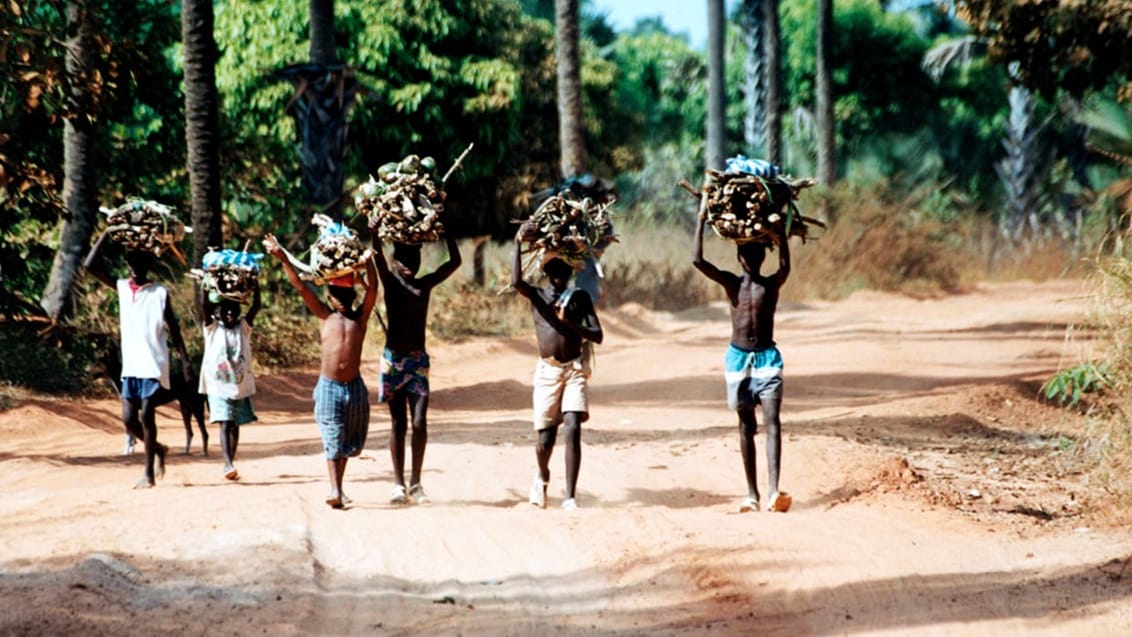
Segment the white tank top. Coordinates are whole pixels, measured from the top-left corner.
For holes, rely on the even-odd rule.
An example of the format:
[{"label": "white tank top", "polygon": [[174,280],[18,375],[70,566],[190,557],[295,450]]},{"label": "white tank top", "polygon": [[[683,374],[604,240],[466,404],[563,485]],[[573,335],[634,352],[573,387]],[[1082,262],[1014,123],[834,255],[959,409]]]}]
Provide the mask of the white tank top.
[{"label": "white tank top", "polygon": [[168,295],[166,288],[159,284],[151,282],[134,291],[130,289],[129,279],[118,279],[117,284],[119,304],[122,364],[122,377],[150,378],[158,379],[162,387],[169,388],[169,352],[165,319],[165,311]]}]

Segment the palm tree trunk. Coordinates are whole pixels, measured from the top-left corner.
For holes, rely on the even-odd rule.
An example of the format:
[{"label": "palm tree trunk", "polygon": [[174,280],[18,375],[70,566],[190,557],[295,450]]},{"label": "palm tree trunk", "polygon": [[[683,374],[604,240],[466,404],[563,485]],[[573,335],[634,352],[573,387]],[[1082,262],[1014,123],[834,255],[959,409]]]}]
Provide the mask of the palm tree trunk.
[{"label": "palm tree trunk", "polygon": [[563,177],[578,176],[588,171],[588,160],[585,146],[581,83],[580,78],[580,37],[578,17],[578,0],[555,0],[556,23],[557,92],[558,100],[560,152],[560,165]]},{"label": "palm tree trunk", "polygon": [[93,24],[85,2],[72,1],[67,3],[66,16],[68,38],[65,69],[68,79],[68,109],[71,115],[64,121],[64,173],[63,196],[66,216],[62,224],[60,242],[40,304],[52,319],[61,320],[70,313],[73,284],[96,223],[98,211],[95,167],[96,135],[96,114],[88,93],[97,57],[96,42]]},{"label": "palm tree trunk", "polygon": [[834,102],[832,79],[832,65],[833,19],[832,0],[818,0],[817,9],[817,27],[816,100],[817,158],[817,179],[828,189],[834,185],[836,177]]},{"label": "palm tree trunk", "polygon": [[309,36],[310,40],[309,47],[310,61],[315,64],[330,65],[337,63],[334,17],[334,0],[310,0],[309,9]]},{"label": "palm tree trunk", "polygon": [[707,168],[720,170],[724,167],[726,148],[725,89],[724,67],[725,27],[724,0],[708,0],[708,103],[706,127],[706,145],[705,160]]},{"label": "palm tree trunk", "polygon": [[290,80],[298,92],[289,104],[289,111],[295,120],[300,144],[301,181],[307,202],[314,209],[340,221],[344,207],[343,187],[349,113],[355,105],[359,86],[351,67],[339,63],[336,54],[333,0],[310,0],[309,63],[290,66],[276,73],[276,77]]},{"label": "palm tree trunk", "polygon": [[774,164],[782,165],[781,123],[782,117],[781,82],[780,62],[781,46],[779,15],[779,0],[763,0],[763,32],[764,38],[762,47],[764,55],[763,70],[765,77],[765,132],[766,158]]},{"label": "palm tree trunk", "polygon": [[221,216],[220,167],[219,162],[219,98],[216,85],[215,66],[218,56],[218,50],[214,37],[214,17],[212,0],[182,0],[182,35],[184,62],[185,104],[187,158],[191,197],[191,218],[194,231],[192,263],[199,264],[208,247],[221,247],[223,243]]},{"label": "palm tree trunk", "polygon": [[765,43],[763,18],[765,0],[743,0],[741,17],[744,51],[744,145],[749,156],[756,157],[761,156],[765,148],[766,136],[766,83],[765,52],[763,48]]}]

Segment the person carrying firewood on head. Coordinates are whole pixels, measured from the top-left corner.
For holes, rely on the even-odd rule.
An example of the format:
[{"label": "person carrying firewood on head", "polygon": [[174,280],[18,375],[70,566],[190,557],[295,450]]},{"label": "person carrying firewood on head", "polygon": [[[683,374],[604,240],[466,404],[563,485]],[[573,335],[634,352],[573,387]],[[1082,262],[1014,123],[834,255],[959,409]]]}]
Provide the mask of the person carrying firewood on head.
[{"label": "person carrying firewood on head", "polygon": [[[360,372],[360,362],[368,322],[376,301],[378,282],[372,257],[368,252],[361,255],[366,273],[366,287],[361,305],[355,309],[356,293],[354,286],[356,275],[352,272],[325,277],[328,298],[325,304],[300,277],[295,264],[273,235],[268,234],[263,241],[267,253],[279,259],[289,280],[312,313],[320,320],[321,356],[320,377],[313,392],[315,417],[322,439],[331,488],[326,500],[327,505],[337,510],[351,503],[343,489],[344,472],[349,458],[360,455],[367,437],[369,422],[369,394]],[[333,224],[337,233],[343,229],[337,224]],[[351,267],[360,265],[356,261]]]},{"label": "person carrying firewood on head", "polygon": [[581,424],[589,418],[587,388],[591,370],[587,344],[603,342],[603,331],[589,294],[580,288],[567,288],[574,268],[556,253],[544,251],[542,270],[549,280],[547,287],[537,288],[523,279],[522,244],[539,231],[528,222],[521,226],[515,238],[511,286],[531,303],[540,357],[533,378],[533,405],[537,469],[529,492],[529,503],[543,509],[546,505],[546,495],[550,474],[549,464],[560,425],[566,442],[565,463],[566,488],[562,508],[569,510],[577,509],[576,490],[581,460]]},{"label": "person carrying firewood on head", "polygon": [[[382,222],[380,215],[373,215],[368,222],[378,275],[384,287],[384,299],[388,323],[381,365],[382,374],[379,401],[388,404],[391,420],[389,445],[395,481],[390,498],[391,504],[428,504],[430,500],[422,485],[422,470],[427,440],[427,413],[429,402],[429,380],[430,360],[425,346],[427,317],[432,290],[458,270],[462,261],[457,242],[451,233],[444,234],[449,259],[431,273],[418,277],[421,260],[421,245],[393,241],[392,263],[386,263],[379,232]],[[405,481],[405,443],[411,417],[411,467],[408,487]]]},{"label": "person carrying firewood on head", "polygon": [[[207,395],[211,422],[218,423],[224,462],[223,474],[225,479],[233,481],[240,478],[234,464],[238,446],[241,425],[257,421],[251,399],[255,392],[251,343],[252,326],[261,305],[261,294],[258,279],[259,261],[264,255],[230,250],[211,250],[204,256],[201,273],[200,300],[201,321],[204,339],[204,351],[198,392]],[[241,316],[243,303],[250,294],[251,301],[247,311]]]},{"label": "person carrying firewood on head", "polygon": [[[161,388],[170,389],[170,361],[168,339],[172,342],[182,360],[182,374],[187,384],[192,383],[192,368],[167,288],[149,278],[159,253],[165,245],[165,238],[155,238],[140,225],[130,226],[111,215],[111,226],[102,232],[84,261],[84,268],[105,285],[116,290],[118,295],[120,326],[122,419],[129,435],[144,441],[145,455],[144,476],[134,485],[136,489],[152,488],[164,474],[168,447],[158,442],[158,433],[155,418],[157,395]],[[114,280],[97,264],[99,256],[109,238],[121,241],[127,249],[125,257],[128,268],[128,277]],[[145,208],[146,214],[164,215],[168,209],[157,204]]]},{"label": "person carrying firewood on head", "polygon": [[[762,406],[766,430],[766,450],[769,479],[769,498],[765,510],[786,512],[793,501],[789,495],[779,490],[781,447],[780,409],[783,393],[783,361],[774,339],[774,321],[780,290],[790,274],[789,235],[774,226],[783,210],[762,200],[767,209],[760,213],[758,204],[748,205],[746,198],[737,202],[745,210],[753,211],[751,216],[735,215],[725,218],[731,230],[738,224],[755,233],[759,239],[722,235],[736,240],[739,274],[722,270],[705,259],[703,253],[703,233],[709,219],[709,203],[718,191],[705,186],[693,240],[693,265],[706,276],[722,286],[729,300],[732,329],[730,342],[725,357],[725,375],[728,407],[738,413],[741,454],[748,490],[739,508],[740,512],[760,511],[760,495],[757,483],[755,434],[756,430],[756,405]],[[715,176],[763,183],[763,192],[770,192],[764,180],[777,179],[778,168],[759,160],[744,160],[739,169]],[[776,247],[779,252],[778,270],[767,277],[760,272],[768,250]]]}]

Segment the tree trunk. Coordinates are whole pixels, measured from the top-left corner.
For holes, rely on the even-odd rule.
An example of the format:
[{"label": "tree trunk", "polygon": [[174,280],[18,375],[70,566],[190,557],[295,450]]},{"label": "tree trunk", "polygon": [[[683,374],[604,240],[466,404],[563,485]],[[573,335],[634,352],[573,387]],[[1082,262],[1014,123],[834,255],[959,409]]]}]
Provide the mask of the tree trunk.
[{"label": "tree trunk", "polygon": [[214,17],[212,0],[183,0],[181,19],[184,62],[185,103],[187,160],[191,197],[191,222],[193,229],[192,265],[199,265],[208,247],[223,247],[219,153],[219,98],[216,85],[215,66],[218,57],[218,50],[214,37]]},{"label": "tree trunk", "polygon": [[725,83],[724,72],[725,20],[723,0],[708,0],[708,103],[706,129],[706,146],[705,159],[707,168],[721,170],[724,166],[726,150]]},{"label": "tree trunk", "polygon": [[359,86],[352,68],[337,61],[333,0],[310,0],[310,63],[293,65],[276,72],[273,77],[290,81],[297,90],[287,109],[295,121],[298,134],[302,185],[307,203],[317,211],[323,212],[340,221],[345,202],[342,192],[345,179],[344,170],[349,113],[356,103]]},{"label": "tree trunk", "polygon": [[68,36],[65,69],[68,79],[68,116],[64,123],[64,173],[63,196],[66,215],[61,228],[60,242],[40,304],[53,320],[63,320],[70,312],[73,285],[97,220],[98,209],[95,167],[96,133],[97,115],[89,93],[97,56],[94,28],[85,2],[67,2],[66,15]]},{"label": "tree trunk", "polygon": [[310,40],[309,49],[309,58],[313,64],[332,65],[337,63],[336,46],[336,35],[334,23],[334,0],[310,0],[309,9],[309,36]]},{"label": "tree trunk", "polygon": [[763,33],[764,37],[762,48],[764,55],[763,70],[765,77],[765,132],[766,158],[775,165],[782,165],[781,121],[782,117],[781,82],[780,60],[781,46],[778,0],[763,0]]},{"label": "tree trunk", "polygon": [[828,189],[834,185],[836,177],[834,102],[832,79],[832,65],[833,19],[832,0],[818,0],[817,15],[816,109],[817,146],[817,180]]},{"label": "tree trunk", "polygon": [[577,176],[588,172],[588,160],[585,146],[581,80],[580,75],[580,41],[578,7],[578,0],[555,0],[556,22],[557,93],[558,99],[560,154],[560,164],[563,177]]},{"label": "tree trunk", "polygon": [[747,154],[752,157],[764,156],[766,137],[766,77],[764,45],[765,41],[763,25],[765,0],[744,0],[742,4],[741,22],[744,45],[744,143]]}]

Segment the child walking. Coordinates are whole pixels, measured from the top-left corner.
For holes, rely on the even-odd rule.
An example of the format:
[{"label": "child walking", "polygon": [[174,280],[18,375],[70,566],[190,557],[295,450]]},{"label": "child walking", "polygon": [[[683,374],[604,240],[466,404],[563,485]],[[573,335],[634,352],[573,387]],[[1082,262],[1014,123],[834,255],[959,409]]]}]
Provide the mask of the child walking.
[{"label": "child walking", "polygon": [[201,315],[204,338],[204,351],[200,377],[199,392],[207,395],[211,422],[218,423],[224,462],[223,475],[228,480],[237,480],[239,475],[234,465],[239,439],[240,426],[257,420],[250,397],[255,394],[251,340],[252,325],[260,308],[260,288],[257,279],[251,278],[252,300],[247,312],[241,317],[241,303],[235,299],[222,297],[212,291],[201,288]]}]

